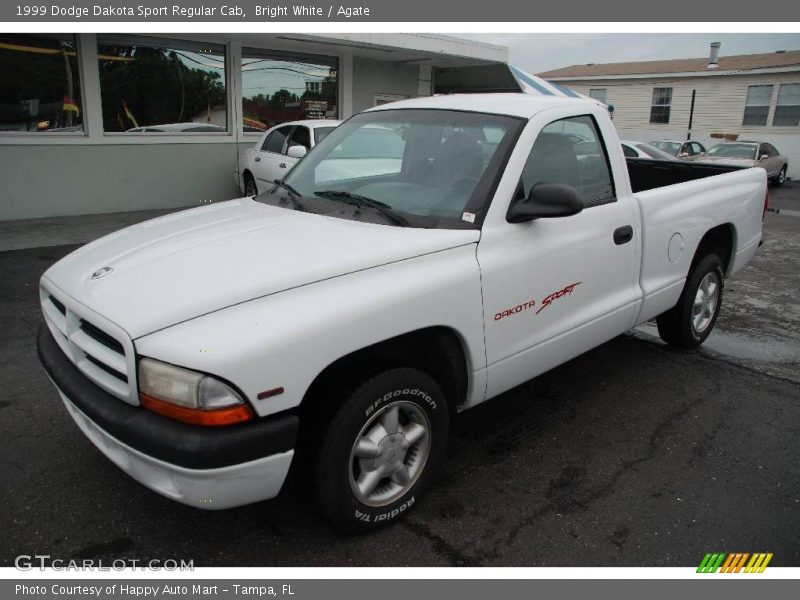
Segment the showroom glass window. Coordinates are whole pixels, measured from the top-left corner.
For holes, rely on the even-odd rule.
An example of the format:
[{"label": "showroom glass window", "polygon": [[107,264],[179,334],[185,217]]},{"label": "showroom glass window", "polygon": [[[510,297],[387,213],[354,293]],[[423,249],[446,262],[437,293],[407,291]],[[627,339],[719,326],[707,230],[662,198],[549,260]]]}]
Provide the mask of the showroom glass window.
[{"label": "showroom glass window", "polygon": [[338,118],[338,58],[244,48],[242,55],[242,107],[244,132],[261,132],[282,123],[296,120]]},{"label": "showroom glass window", "polygon": [[671,102],[673,88],[666,88],[658,87],[653,89],[650,120],[650,123],[657,124],[668,124],[670,120]]},{"label": "showroom glass window", "polygon": [[75,35],[65,34],[0,34],[0,132],[14,132],[83,133],[83,109],[80,76]]},{"label": "showroom glass window", "polygon": [[210,133],[227,131],[226,71],[225,50],[224,45],[174,40],[140,38],[121,36],[98,36],[98,59],[104,131],[109,132],[160,133]]},{"label": "showroom glass window", "polygon": [[743,120],[743,126],[763,126],[767,125],[768,115],[773,92],[773,85],[750,85],[748,89]]},{"label": "showroom glass window", "polygon": [[773,126],[796,126],[800,125],[800,83],[780,84],[773,122]]}]

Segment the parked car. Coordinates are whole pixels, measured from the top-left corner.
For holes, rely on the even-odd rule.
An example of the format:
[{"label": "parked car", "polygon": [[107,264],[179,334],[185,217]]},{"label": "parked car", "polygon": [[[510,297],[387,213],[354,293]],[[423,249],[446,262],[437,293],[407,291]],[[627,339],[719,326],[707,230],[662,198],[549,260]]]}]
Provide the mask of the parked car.
[{"label": "parked car", "polygon": [[747,167],[760,167],[766,170],[769,181],[780,187],[785,181],[788,165],[788,158],[784,156],[771,144],[766,142],[750,141],[742,141],[733,142],[722,142],[711,148],[701,160],[705,162],[710,162]]},{"label": "parked car", "polygon": [[132,128],[127,130],[128,133],[219,133],[224,133],[227,131],[225,127],[214,124],[190,122],[181,123],[161,124],[137,127]]},{"label": "parked car", "polygon": [[235,174],[238,187],[248,196],[254,196],[273,185],[275,180],[283,179],[294,165],[312,148],[342,122],[337,120],[303,120],[284,123],[267,130],[252,147],[243,152],[240,156],[239,164]]},{"label": "parked car", "polygon": [[684,141],[668,140],[657,140],[649,142],[650,144],[676,158],[685,159],[692,159],[701,156],[706,152],[706,148],[698,142],[693,140]]},{"label": "parked car", "polygon": [[[72,418],[98,449],[129,475],[160,494],[197,508],[222,509],[276,497],[293,461],[329,519],[345,529],[363,530],[389,523],[408,513],[433,484],[445,454],[452,415],[484,402],[654,317],[663,340],[680,348],[697,348],[713,330],[722,302],[723,280],[741,270],[758,251],[767,194],[765,171],[702,163],[626,160],[607,109],[587,99],[519,94],[468,94],[419,98],[376,107],[353,117],[335,129],[287,175],[285,181],[256,196],[212,204],[138,224],[84,246],[49,268],[41,278],[40,299],[46,324],[38,335],[38,354]],[[324,173],[343,146],[353,155],[371,155],[369,129],[396,132],[402,139],[402,160],[379,176],[369,160],[349,159],[350,177],[330,181]],[[565,132],[579,131],[592,146],[582,156]],[[279,146],[284,150],[293,132],[284,131]]]},{"label": "parked car", "polygon": [[650,144],[636,141],[632,141],[622,140],[621,144],[624,156],[627,158],[640,158],[658,160],[668,160],[675,161],[676,157]]}]

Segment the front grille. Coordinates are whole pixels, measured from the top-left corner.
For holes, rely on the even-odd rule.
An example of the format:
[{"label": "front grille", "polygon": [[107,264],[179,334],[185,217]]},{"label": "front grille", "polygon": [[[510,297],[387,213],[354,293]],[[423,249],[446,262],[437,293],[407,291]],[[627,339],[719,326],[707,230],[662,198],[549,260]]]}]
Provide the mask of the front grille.
[{"label": "front grille", "polygon": [[120,354],[124,355],[124,349],[122,344],[106,333],[96,327],[84,319],[80,319],[80,328],[88,335],[98,342],[104,345],[110,349]]},{"label": "front grille", "polygon": [[126,383],[128,382],[128,378],[125,374],[118,371],[101,362],[92,356],[93,355],[86,354],[85,357],[88,361],[107,373]]},{"label": "front grille", "polygon": [[100,387],[123,400],[132,404],[138,404],[135,383],[135,360],[132,342],[125,332],[62,293],[48,289],[43,279],[41,291],[41,303],[45,319],[59,346],[76,366],[92,381]]}]

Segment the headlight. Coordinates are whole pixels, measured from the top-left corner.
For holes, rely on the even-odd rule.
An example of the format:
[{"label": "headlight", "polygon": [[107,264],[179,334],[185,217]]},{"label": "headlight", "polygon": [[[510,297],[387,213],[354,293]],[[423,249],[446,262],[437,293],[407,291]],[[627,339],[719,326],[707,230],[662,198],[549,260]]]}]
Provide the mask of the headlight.
[{"label": "headlight", "polygon": [[252,409],[236,390],[222,381],[211,376],[165,363],[149,358],[144,358],[139,361],[138,376],[140,402],[143,407],[168,417],[193,424],[213,426],[228,425],[252,419],[254,415]]}]

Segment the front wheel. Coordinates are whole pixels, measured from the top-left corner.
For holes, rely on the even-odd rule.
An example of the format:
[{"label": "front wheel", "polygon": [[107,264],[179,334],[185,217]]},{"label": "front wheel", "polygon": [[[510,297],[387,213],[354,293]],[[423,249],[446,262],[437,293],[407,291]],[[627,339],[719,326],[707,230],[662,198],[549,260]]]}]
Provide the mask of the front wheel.
[{"label": "front wheel", "polygon": [[448,407],[443,393],[431,377],[417,369],[399,368],[380,373],[360,386],[348,396],[330,423],[320,446],[316,469],[317,496],[322,512],[339,528],[352,531],[363,531],[390,523],[408,512],[432,482],[435,473],[445,454],[449,425]]},{"label": "front wheel", "polygon": [[690,273],[678,302],[674,307],[657,318],[658,331],[661,338],[670,345],[690,349],[695,348],[702,344],[710,334],[716,322],[722,302],[723,282],[723,265],[718,256],[711,254],[701,259],[695,266]]}]

